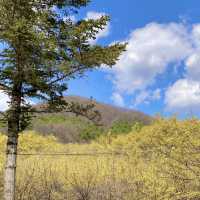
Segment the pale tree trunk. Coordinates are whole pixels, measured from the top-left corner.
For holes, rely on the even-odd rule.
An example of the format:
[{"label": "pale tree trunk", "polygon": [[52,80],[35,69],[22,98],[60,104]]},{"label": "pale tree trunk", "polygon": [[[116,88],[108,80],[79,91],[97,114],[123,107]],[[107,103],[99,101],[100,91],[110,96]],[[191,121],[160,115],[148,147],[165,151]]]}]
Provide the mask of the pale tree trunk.
[{"label": "pale tree trunk", "polygon": [[21,104],[22,102],[22,84],[23,76],[22,69],[23,69],[21,61],[22,61],[21,54],[21,42],[19,38],[18,39],[18,43],[15,50],[16,54],[16,70],[13,74],[14,78],[13,82],[13,86],[10,95],[11,100],[10,104],[10,108],[8,111],[8,115],[7,119],[8,125],[8,137],[7,141],[6,158],[5,168],[4,175],[4,200],[15,200],[16,177],[17,156],[18,136],[20,129]]},{"label": "pale tree trunk", "polygon": [[[7,141],[6,158],[5,168],[4,175],[4,200],[15,200],[15,196],[16,178],[16,174],[17,156],[18,136],[20,128],[21,99],[20,93],[19,95],[12,95],[11,108],[8,112],[8,137]],[[16,89],[15,91],[21,91]]]},{"label": "pale tree trunk", "polygon": [[4,200],[14,200],[15,198],[15,194],[16,176],[16,170],[17,152],[17,145],[18,139],[17,135],[15,136],[8,136],[7,149],[6,159],[5,170],[5,175],[4,186]]}]

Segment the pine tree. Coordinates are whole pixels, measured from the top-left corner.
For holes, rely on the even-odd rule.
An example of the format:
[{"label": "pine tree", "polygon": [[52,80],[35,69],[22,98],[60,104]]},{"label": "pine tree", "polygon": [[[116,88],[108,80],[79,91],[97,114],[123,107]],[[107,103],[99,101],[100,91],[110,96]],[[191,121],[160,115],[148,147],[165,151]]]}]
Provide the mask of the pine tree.
[{"label": "pine tree", "polygon": [[83,75],[86,71],[95,69],[104,64],[109,66],[113,66],[126,45],[117,43],[113,45],[109,46],[90,45],[89,39],[95,39],[95,35],[106,26],[109,20],[109,16],[103,16],[97,20],[81,20],[73,23],[69,16],[83,6],[87,6],[90,0],[0,0],[0,42],[1,46],[0,55],[0,89],[10,96],[9,109],[6,113],[2,113],[5,122],[7,122],[8,132],[8,136],[6,156],[5,173],[4,200],[15,200],[15,190],[16,164],[17,154],[18,134],[26,128],[35,111],[31,105],[27,103],[26,99],[31,98],[38,98],[47,102],[48,107],[43,108],[46,111],[59,111],[64,110],[74,112],[77,114],[87,114],[90,119],[94,119],[96,115],[88,115],[89,106],[85,108],[74,103],[66,103],[63,99],[63,92],[67,90],[67,81]]}]

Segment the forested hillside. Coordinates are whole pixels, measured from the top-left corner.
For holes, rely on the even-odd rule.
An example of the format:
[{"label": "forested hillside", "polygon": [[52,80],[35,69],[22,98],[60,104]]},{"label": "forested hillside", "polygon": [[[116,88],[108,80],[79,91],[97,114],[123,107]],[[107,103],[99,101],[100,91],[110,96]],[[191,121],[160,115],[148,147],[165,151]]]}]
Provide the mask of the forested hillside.
[{"label": "forested hillside", "polygon": [[[102,136],[88,144],[60,144],[54,136],[43,137],[34,132],[27,132],[20,135],[19,146],[17,188],[16,199],[25,200],[43,200],[50,199],[63,200],[67,199],[74,200],[117,200],[115,199],[125,200],[200,200],[200,121],[194,119],[182,121],[175,119],[166,120],[160,119],[151,125],[145,126],[140,129],[133,128],[129,134],[115,135],[110,134]],[[0,169],[1,176],[4,162],[4,156],[6,136],[0,134]],[[0,184],[0,196],[2,193],[2,181]]]},{"label": "forested hillside", "polygon": [[[91,121],[86,118],[74,115],[75,114],[63,112],[61,113],[40,114],[35,117],[32,122],[33,122],[31,127],[28,129],[33,130],[43,135],[48,135],[52,134],[59,139],[59,141],[66,143],[71,142],[84,142],[95,138],[104,133],[108,132],[110,128],[120,125],[124,127],[130,127],[137,122],[145,125],[151,123],[153,120],[153,118],[141,112],[132,110],[125,109],[101,103],[96,101],[81,97],[73,96],[65,97],[66,102],[76,102],[80,104],[85,105],[91,104],[91,101],[95,105],[94,109],[100,113],[101,117],[100,126],[97,126]],[[42,105],[35,106],[39,109]]]}]

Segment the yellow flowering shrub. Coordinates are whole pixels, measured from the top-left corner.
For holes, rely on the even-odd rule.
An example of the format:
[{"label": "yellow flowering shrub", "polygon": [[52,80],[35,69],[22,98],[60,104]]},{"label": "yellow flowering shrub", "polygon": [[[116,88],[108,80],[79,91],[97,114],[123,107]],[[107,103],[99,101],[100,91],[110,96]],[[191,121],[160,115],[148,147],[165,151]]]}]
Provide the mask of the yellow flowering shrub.
[{"label": "yellow flowering shrub", "polygon": [[[49,199],[62,200],[66,199],[79,200],[107,200],[114,199],[131,200],[135,199],[150,200],[196,200],[200,198],[200,121],[194,119],[182,121],[175,119],[164,120],[160,119],[153,124],[142,128],[140,131],[133,131],[127,135],[114,135],[108,134],[89,144],[60,144],[55,137],[51,136],[47,137],[40,136],[33,132],[28,132],[20,135],[19,142],[19,151],[17,171],[17,199],[24,200],[28,199],[39,200]],[[3,167],[6,137],[0,134],[0,156],[1,162],[0,175],[3,174]],[[23,155],[30,153],[34,155]]]}]

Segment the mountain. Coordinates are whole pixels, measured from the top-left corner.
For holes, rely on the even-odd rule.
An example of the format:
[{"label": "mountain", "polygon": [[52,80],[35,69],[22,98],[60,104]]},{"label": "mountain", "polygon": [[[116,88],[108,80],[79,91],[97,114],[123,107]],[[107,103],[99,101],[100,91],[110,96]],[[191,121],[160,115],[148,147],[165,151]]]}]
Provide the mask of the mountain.
[{"label": "mountain", "polygon": [[[41,114],[36,116],[33,120],[30,129],[35,131],[43,135],[53,135],[57,137],[60,141],[65,143],[74,142],[82,142],[83,139],[80,136],[86,129],[96,134],[96,132],[100,133],[107,130],[112,126],[114,122],[120,121],[135,122],[140,122],[145,125],[152,122],[153,118],[141,112],[133,110],[126,109],[98,102],[94,100],[92,101],[95,105],[95,109],[98,110],[101,115],[102,120],[101,121],[102,127],[97,127],[88,120],[83,117],[78,117],[71,113],[62,112],[62,113]],[[77,102],[84,105],[90,103],[92,99],[89,99],[77,96],[68,96],[64,98],[68,102]],[[38,108],[42,105],[38,105],[37,104]]]},{"label": "mountain", "polygon": [[[141,122],[145,124],[149,124],[152,120],[153,119],[149,116],[141,112],[133,110],[123,108],[114,106],[107,104],[101,103],[94,100],[93,101],[95,105],[95,109],[99,111],[101,115],[102,119],[102,122],[104,126],[109,126],[115,121],[122,120],[133,121],[137,121]],[[72,102],[77,102],[83,104],[87,104],[91,102],[91,100],[86,98],[75,96],[69,96],[64,98],[67,102],[74,101]]]}]

